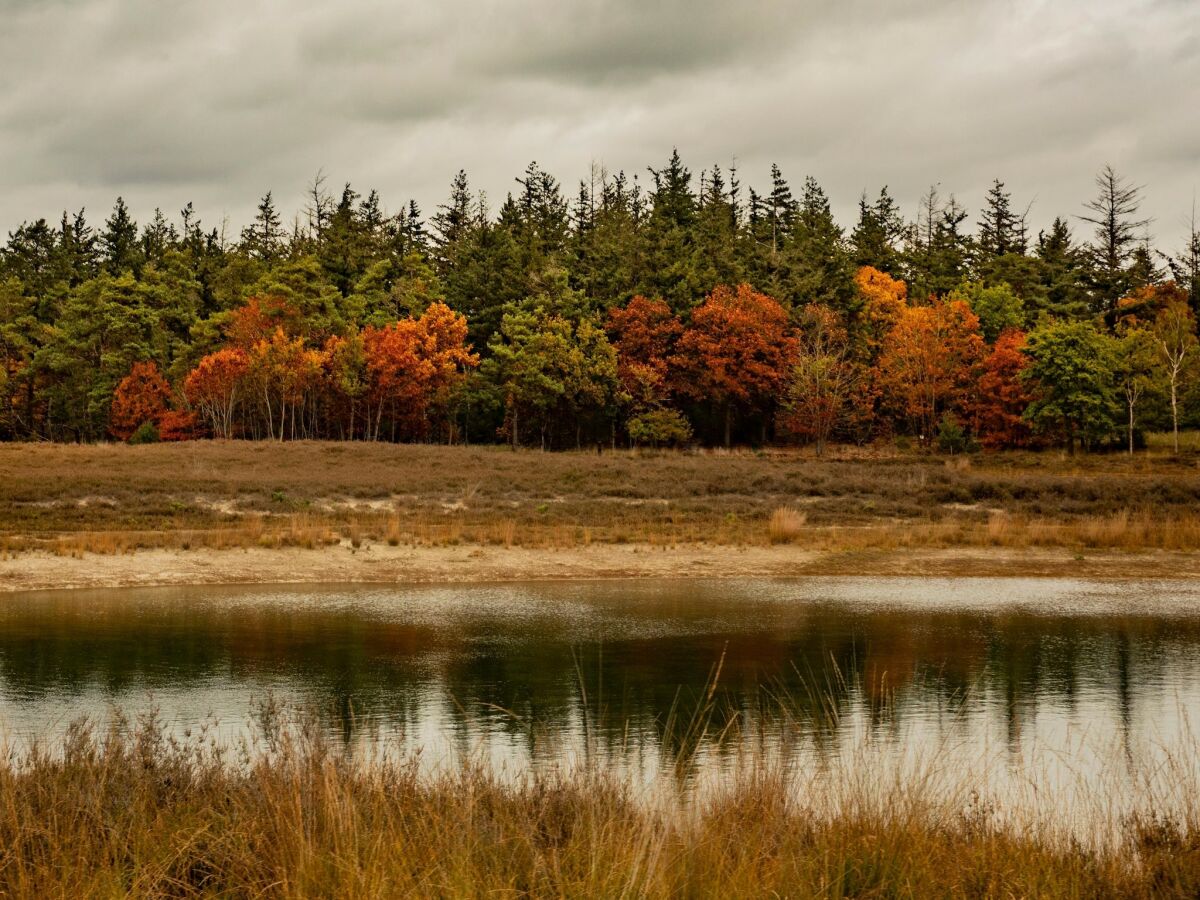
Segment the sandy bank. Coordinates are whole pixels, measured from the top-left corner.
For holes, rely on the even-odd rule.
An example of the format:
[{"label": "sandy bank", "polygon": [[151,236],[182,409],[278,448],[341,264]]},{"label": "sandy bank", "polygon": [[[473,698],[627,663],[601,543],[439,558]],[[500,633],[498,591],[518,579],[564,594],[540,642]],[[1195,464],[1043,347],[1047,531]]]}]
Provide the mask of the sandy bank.
[{"label": "sandy bank", "polygon": [[472,546],[430,547],[368,546],[355,550],[345,545],[321,549],[149,550],[123,555],[84,554],[80,559],[33,552],[0,562],[0,592],[47,589],[200,584],[293,583],[380,583],[481,582],[642,577],[791,577],[808,575],[1023,576],[1118,578],[1200,577],[1200,554],[1153,551],[1137,553],[1077,553],[1059,550],[945,549],[839,553],[808,550],[793,546],[747,547],[688,545],[666,548],[637,545],[600,545],[558,550]]}]

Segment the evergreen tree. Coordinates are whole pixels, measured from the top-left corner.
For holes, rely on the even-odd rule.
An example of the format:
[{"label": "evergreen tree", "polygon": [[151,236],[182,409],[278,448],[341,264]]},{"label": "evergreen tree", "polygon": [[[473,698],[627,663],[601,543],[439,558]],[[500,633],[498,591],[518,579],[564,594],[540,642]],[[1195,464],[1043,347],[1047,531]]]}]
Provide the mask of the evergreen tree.
[{"label": "evergreen tree", "polygon": [[1093,290],[1093,312],[1110,313],[1114,311],[1118,300],[1129,293],[1133,286],[1129,265],[1137,245],[1138,234],[1149,224],[1149,219],[1136,219],[1141,201],[1141,188],[1131,184],[1110,166],[1105,166],[1095,179],[1098,190],[1096,198],[1086,204],[1089,214],[1078,217],[1095,226],[1094,239],[1090,247],[1091,265],[1091,282]]},{"label": "evergreen tree", "polygon": [[980,215],[978,242],[981,264],[1009,254],[1024,255],[1026,248],[1024,217],[1012,212],[1011,195],[1000,180],[996,179],[987,194],[984,207]]},{"label": "evergreen tree", "polygon": [[[1042,265],[1042,290],[1040,305],[1034,308],[1033,312],[1042,312],[1055,317],[1070,319],[1082,318],[1088,314],[1089,304],[1087,288],[1085,282],[1087,267],[1087,256],[1074,245],[1067,222],[1062,217],[1056,217],[1049,231],[1040,233],[1036,254]],[[1032,298],[1027,298],[1027,305],[1034,306]]]},{"label": "evergreen tree", "polygon": [[275,208],[271,192],[269,190],[258,204],[254,223],[242,232],[242,248],[252,258],[268,263],[275,261],[280,252],[283,235],[280,218]]},{"label": "evergreen tree", "polygon": [[647,266],[637,290],[645,295],[663,297],[676,313],[688,311],[703,295],[692,264],[695,247],[694,227],[696,222],[697,202],[691,186],[691,173],[682,163],[676,149],[665,167],[659,170],[650,169],[654,185],[650,198],[650,210],[646,224]]},{"label": "evergreen tree", "polygon": [[1178,255],[1168,258],[1168,265],[1173,278],[1188,294],[1190,306],[1194,314],[1200,315],[1200,232],[1193,209],[1186,245]]},{"label": "evergreen tree", "polygon": [[808,177],[805,181],[801,203],[795,217],[786,251],[787,263],[787,279],[781,299],[785,299],[793,310],[798,310],[809,304],[816,303],[845,315],[855,311],[857,293],[854,287],[854,268],[852,259],[845,245],[843,232],[834,219],[827,196],[814,178]]},{"label": "evergreen tree", "polygon": [[117,275],[130,270],[136,274],[140,271],[141,259],[138,244],[138,227],[131,215],[122,197],[118,197],[113,212],[107,220],[99,240],[106,270],[111,274]]},{"label": "evergreen tree", "polygon": [[854,229],[850,240],[853,261],[856,267],[869,266],[895,277],[901,275],[901,262],[898,247],[905,233],[905,226],[896,204],[884,186],[875,202],[869,204],[865,192],[860,199],[858,222]]},{"label": "evergreen tree", "polygon": [[478,210],[470,190],[468,179],[464,170],[460,170],[452,181],[450,197],[446,204],[440,206],[432,221],[438,262],[443,266],[453,265],[457,248],[473,227]]}]

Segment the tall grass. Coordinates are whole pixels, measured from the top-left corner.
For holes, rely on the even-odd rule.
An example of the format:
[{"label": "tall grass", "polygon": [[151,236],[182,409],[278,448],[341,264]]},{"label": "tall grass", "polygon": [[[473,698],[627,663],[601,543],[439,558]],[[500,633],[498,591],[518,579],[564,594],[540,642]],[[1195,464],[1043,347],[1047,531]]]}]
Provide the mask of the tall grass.
[{"label": "tall grass", "polygon": [[74,724],[60,742],[0,758],[0,895],[8,897],[671,897],[1195,897],[1200,888],[1200,830],[1192,812],[1161,812],[1148,796],[1143,807],[1122,819],[1113,841],[1093,843],[1062,838],[1054,829],[1015,820],[968,789],[945,790],[961,775],[927,759],[923,778],[900,778],[864,767],[825,773],[776,765],[765,751],[742,757],[730,774],[706,790],[683,790],[675,781],[648,787],[595,763],[508,776],[468,760],[428,772],[417,759],[351,752],[328,741],[314,725],[270,729],[256,744],[230,748],[204,732],[187,739],[169,739],[154,720],[101,730]]}]

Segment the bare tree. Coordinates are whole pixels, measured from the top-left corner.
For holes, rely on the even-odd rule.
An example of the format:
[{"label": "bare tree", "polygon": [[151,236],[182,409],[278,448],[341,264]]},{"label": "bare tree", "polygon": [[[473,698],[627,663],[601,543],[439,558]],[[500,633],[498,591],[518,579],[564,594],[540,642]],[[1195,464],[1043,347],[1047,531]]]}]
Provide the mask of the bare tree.
[{"label": "bare tree", "polygon": [[1178,400],[1180,384],[1186,372],[1186,366],[1191,360],[1197,346],[1195,319],[1187,305],[1180,300],[1168,303],[1159,313],[1155,321],[1154,330],[1168,381],[1173,424],[1173,444],[1175,454],[1179,452]]}]

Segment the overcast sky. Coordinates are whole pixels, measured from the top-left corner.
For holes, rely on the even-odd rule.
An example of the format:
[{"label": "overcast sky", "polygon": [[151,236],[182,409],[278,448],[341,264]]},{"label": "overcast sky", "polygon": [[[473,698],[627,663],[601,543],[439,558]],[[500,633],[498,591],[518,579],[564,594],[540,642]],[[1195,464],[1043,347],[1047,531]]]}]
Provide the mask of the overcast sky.
[{"label": "overcast sky", "polygon": [[1200,184],[1200,0],[443,0],[0,0],[0,229],[83,205],[98,225],[120,193],[142,220],[158,205],[171,216],[191,199],[208,227],[227,217],[234,232],[250,218],[256,198],[270,188],[286,216],[302,208],[304,188],[321,169],[333,187],[378,188],[391,211],[413,196],[430,215],[459,167],[498,204],[526,163],[535,159],[562,180],[569,194],[594,163],[633,173],[663,162],[676,145],[692,170],[736,160],[745,184],[762,186],[773,160],[796,187],[811,173],[825,186],[842,221],[851,221],[859,194],[887,183],[910,217],[923,190],[935,181],[974,212],[993,177],[1005,180],[1037,229],[1057,213],[1074,215],[1093,193],[1092,176],[1106,161],[1146,188],[1144,208],[1161,245],[1178,246]]}]

